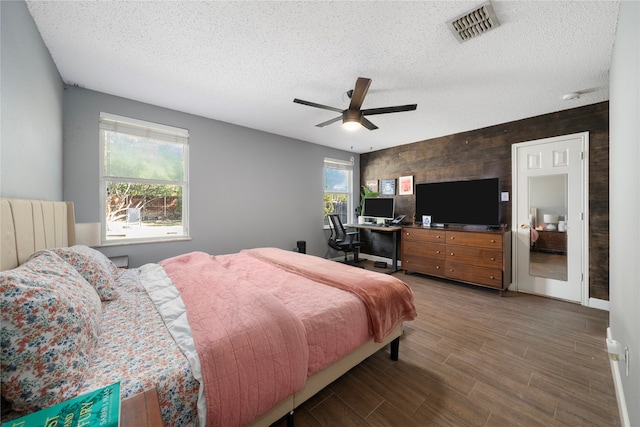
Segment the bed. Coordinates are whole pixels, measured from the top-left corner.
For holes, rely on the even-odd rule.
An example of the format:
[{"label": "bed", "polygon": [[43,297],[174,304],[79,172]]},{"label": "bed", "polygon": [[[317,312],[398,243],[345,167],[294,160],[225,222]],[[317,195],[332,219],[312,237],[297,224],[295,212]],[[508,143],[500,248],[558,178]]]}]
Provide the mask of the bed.
[{"label": "bed", "polygon": [[1,199],[2,241],[0,287],[2,298],[2,396],[14,409],[5,420],[120,380],[123,399],[156,387],[165,426],[270,425],[286,415],[293,416],[294,409],[373,353],[390,344],[392,359],[397,360],[402,323],[416,317],[411,288],[396,278],[307,255],[271,248],[257,248],[233,254],[214,256],[197,251],[133,269],[119,269],[98,251],[75,243],[74,215],[72,203],[13,199]]}]

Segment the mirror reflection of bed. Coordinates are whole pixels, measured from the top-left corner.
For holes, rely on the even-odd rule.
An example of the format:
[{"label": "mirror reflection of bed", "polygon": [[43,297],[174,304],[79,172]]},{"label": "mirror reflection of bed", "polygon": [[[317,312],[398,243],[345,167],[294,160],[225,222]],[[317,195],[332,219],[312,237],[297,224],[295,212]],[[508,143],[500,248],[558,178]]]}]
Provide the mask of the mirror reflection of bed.
[{"label": "mirror reflection of bed", "polygon": [[567,174],[529,177],[529,226],[531,230],[530,239],[529,276],[546,278],[564,281],[568,281],[567,236],[566,228],[567,198]]}]

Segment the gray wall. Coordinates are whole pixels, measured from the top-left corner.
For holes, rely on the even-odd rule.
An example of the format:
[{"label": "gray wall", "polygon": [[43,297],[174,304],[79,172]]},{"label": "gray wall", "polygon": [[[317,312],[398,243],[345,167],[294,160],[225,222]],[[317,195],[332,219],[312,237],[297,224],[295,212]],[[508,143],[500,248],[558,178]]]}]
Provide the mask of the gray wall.
[{"label": "gray wall", "polygon": [[640,126],[637,121],[640,115],[640,2],[623,1],[620,6],[619,19],[610,74],[610,241],[610,326],[614,339],[630,350],[629,375],[625,374],[624,362],[618,362],[624,394],[629,415],[629,426],[640,426],[640,372],[640,318],[638,306],[640,299],[640,227],[638,220],[640,209],[640,175],[638,167],[640,163]]},{"label": "gray wall", "polygon": [[351,156],[355,156],[354,183],[359,183],[359,156],[351,153],[283,137],[75,87],[66,86],[64,100],[64,199],[75,202],[77,222],[98,222],[100,218],[99,183],[99,114],[105,112],[189,129],[189,156],[190,193],[189,198],[191,241],[106,247],[100,249],[108,255],[129,254],[132,267],[189,251],[203,251],[215,254],[235,252],[244,248],[270,246],[293,250],[297,240],[307,240],[307,253],[323,256],[328,252],[323,223],[323,157],[348,160]]},{"label": "gray wall", "polygon": [[24,2],[0,1],[1,29],[1,87],[0,116],[2,121],[0,135],[0,195],[7,197],[32,198],[50,200],[61,200],[63,195],[62,182],[62,146],[63,86],[61,78]]}]

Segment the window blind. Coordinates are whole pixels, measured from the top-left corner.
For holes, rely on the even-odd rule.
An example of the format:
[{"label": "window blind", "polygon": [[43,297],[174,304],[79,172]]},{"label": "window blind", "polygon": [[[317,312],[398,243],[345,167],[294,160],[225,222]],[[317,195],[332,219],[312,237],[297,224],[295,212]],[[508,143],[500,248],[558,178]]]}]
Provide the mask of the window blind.
[{"label": "window blind", "polygon": [[185,129],[124,117],[108,113],[101,113],[99,128],[102,130],[109,131],[137,136],[155,140],[178,143],[188,144],[189,131]]}]

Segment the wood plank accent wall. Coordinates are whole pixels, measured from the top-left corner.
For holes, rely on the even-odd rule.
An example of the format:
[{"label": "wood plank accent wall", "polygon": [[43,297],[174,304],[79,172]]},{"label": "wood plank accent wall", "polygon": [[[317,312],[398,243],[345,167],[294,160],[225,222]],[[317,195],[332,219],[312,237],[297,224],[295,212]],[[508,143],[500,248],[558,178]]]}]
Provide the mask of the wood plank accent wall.
[{"label": "wood plank accent wall", "polygon": [[[414,175],[414,183],[434,182],[499,177],[501,181],[501,191],[508,191],[512,196],[511,181],[511,145],[515,143],[589,131],[589,204],[590,214],[589,241],[590,245],[589,264],[590,281],[589,286],[590,297],[609,301],[609,102],[603,102],[582,107],[566,110],[461,133],[430,139],[364,154],[360,158],[360,177],[362,186],[367,180],[396,179],[401,176]],[[363,233],[363,252],[388,256],[391,252],[390,244],[371,233]],[[396,215],[405,214],[409,220],[414,217],[414,196],[401,196],[395,195]],[[501,202],[501,222],[511,225],[511,202]]]}]

